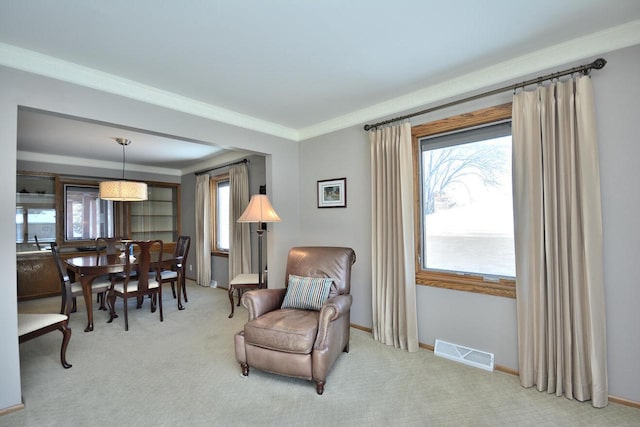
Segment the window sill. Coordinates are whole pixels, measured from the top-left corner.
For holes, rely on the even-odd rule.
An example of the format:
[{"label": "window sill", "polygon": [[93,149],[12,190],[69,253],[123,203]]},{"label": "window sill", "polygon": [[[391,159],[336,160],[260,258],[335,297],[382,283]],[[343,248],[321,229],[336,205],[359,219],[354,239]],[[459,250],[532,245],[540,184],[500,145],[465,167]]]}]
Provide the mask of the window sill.
[{"label": "window sill", "polygon": [[228,252],[218,251],[212,251],[211,254],[213,256],[223,257],[227,257],[227,259],[229,255]]},{"label": "window sill", "polygon": [[418,272],[416,275],[416,285],[429,286],[490,295],[516,299],[515,280],[509,279],[501,279],[496,282],[485,281],[481,277],[469,276],[456,276],[444,273],[434,273]]}]

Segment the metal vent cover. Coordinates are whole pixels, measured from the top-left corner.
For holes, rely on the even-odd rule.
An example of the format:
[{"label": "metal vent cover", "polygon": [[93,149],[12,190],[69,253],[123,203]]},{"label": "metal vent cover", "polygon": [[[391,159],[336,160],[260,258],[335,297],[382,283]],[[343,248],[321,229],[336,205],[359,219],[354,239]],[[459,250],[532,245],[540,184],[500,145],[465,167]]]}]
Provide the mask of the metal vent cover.
[{"label": "metal vent cover", "polygon": [[436,339],[434,351],[435,355],[489,371],[493,373],[494,367],[494,354],[451,343]]}]

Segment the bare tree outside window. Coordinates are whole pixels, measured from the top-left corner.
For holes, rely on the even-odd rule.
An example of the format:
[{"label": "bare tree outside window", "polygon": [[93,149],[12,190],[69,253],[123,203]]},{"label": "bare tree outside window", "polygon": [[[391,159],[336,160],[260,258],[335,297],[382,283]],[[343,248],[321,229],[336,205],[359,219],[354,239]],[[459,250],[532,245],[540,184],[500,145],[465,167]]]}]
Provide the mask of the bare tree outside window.
[{"label": "bare tree outside window", "polygon": [[435,212],[437,202],[439,208],[448,208],[456,204],[456,199],[449,196],[447,191],[459,186],[467,190],[471,195],[470,181],[476,179],[486,186],[498,186],[505,173],[507,167],[504,152],[494,144],[469,143],[463,145],[427,151],[424,154],[424,167],[428,173],[424,175],[424,181],[423,185],[425,205],[424,213],[428,215]]},{"label": "bare tree outside window", "polygon": [[423,246],[423,265],[426,269],[492,276],[515,277],[511,180],[511,135],[486,139],[472,138],[471,142],[450,144],[434,144],[432,149],[426,141],[422,151]]}]

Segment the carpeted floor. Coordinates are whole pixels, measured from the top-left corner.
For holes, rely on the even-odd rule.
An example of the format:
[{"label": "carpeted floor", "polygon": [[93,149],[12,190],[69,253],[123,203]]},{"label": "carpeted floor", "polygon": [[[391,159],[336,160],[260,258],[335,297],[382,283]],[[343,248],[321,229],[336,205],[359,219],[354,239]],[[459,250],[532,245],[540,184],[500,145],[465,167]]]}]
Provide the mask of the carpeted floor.
[{"label": "carpeted floor", "polygon": [[[246,319],[246,309],[237,306],[235,317],[228,320],[229,303],[226,290],[200,287],[190,283],[188,287],[189,300],[184,311],[179,312],[167,286],[164,297],[165,319],[161,324],[157,313],[149,313],[148,300],[142,310],[135,310],[135,302],[130,303],[130,330],[125,333],[122,315],[113,324],[106,324],[107,313],[95,310],[95,332],[83,333],[86,317],[82,301],[71,319],[72,336],[67,355],[72,368],[66,371],[59,363],[60,334],[53,333],[20,345],[24,410],[1,416],[0,426],[87,426],[106,425],[129,426],[232,426],[259,425],[302,426],[640,426],[640,410],[611,403],[605,409],[594,409],[590,405],[520,387],[517,377],[497,372],[491,373],[436,357],[426,349],[410,354],[374,342],[367,333],[352,328],[350,353],[341,355],[330,373],[323,396],[316,395],[314,383],[251,370],[250,377],[242,378],[234,353],[233,334],[241,329]],[[20,303],[20,311],[58,310],[58,299],[49,299]],[[116,306],[122,314],[122,302]]]}]

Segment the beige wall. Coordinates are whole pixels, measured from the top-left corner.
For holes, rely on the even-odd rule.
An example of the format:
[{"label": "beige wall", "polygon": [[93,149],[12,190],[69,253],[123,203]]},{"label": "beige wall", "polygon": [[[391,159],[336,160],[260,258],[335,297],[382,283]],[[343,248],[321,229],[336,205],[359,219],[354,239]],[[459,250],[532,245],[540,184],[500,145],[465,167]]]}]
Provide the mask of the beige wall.
[{"label": "beige wall", "polygon": [[[266,182],[270,198],[282,219],[281,223],[271,225],[273,233],[268,233],[266,245],[272,262],[269,266],[270,272],[277,276],[284,275],[284,267],[287,249],[296,244],[299,236],[298,165],[298,143],[227,125],[125,98],[11,69],[0,67],[0,142],[3,154],[0,158],[0,169],[5,182],[1,189],[4,200],[15,200],[16,146],[17,109],[19,105],[122,125],[144,130],[152,130],[185,138],[248,150],[265,155]],[[0,287],[0,369],[0,410],[21,403],[16,306],[16,277],[9,275]],[[5,226],[0,228],[0,263],[6,271],[13,271],[15,260],[15,203],[6,203],[0,209],[0,219]],[[75,339],[82,339],[83,332],[75,332]]]},{"label": "beige wall", "polygon": [[[0,166],[5,183],[2,190],[4,200],[15,200],[16,136],[17,106],[21,105],[171,134],[266,154],[266,172],[269,195],[282,220],[268,236],[270,278],[284,275],[284,262],[288,248],[297,244],[325,244],[351,246],[357,251],[357,261],[353,271],[352,291],[354,298],[352,322],[367,327],[371,326],[370,172],[368,140],[360,125],[300,143],[295,143],[92,90],[5,68],[0,67],[0,143],[3,147]],[[640,193],[636,188],[640,178],[637,160],[640,156],[636,122],[640,113],[640,45],[604,55],[609,62],[604,70],[593,72],[600,140],[607,317],[609,381],[610,394],[640,402],[640,368],[636,358],[640,351],[640,335],[636,330],[640,322],[640,289],[635,268],[640,258],[640,231],[636,218],[640,208]],[[515,302],[510,299],[418,286],[419,340],[431,345],[436,337],[496,353],[497,364],[517,368]],[[16,405],[21,401],[16,316],[16,280],[8,277],[0,288],[0,378],[0,409]],[[348,205],[347,209],[316,209],[316,180],[347,177]],[[12,272],[15,256],[14,227],[0,227],[0,267]],[[415,119],[415,124],[479,108],[482,102]],[[6,204],[0,211],[0,222],[14,225],[14,205]]]},{"label": "beige wall", "polygon": [[[593,72],[600,145],[607,315],[609,389],[611,395],[640,402],[640,366],[637,356],[640,352],[640,335],[636,332],[640,321],[640,289],[636,267],[640,258],[640,230],[636,219],[640,210],[640,192],[637,188],[640,178],[640,168],[636,165],[640,154],[637,125],[640,109],[640,45],[604,55],[609,64],[602,70]],[[302,142],[300,148],[301,184],[300,188],[301,240],[306,243],[348,245],[356,249],[358,259],[354,268],[352,322],[371,327],[371,308],[370,201],[370,159],[367,134],[358,126]],[[496,363],[517,370],[516,300],[423,286],[417,286],[418,325],[420,342],[433,345],[438,338],[495,353]],[[344,176],[348,178],[348,207],[344,209],[316,209],[314,187],[316,180]],[[505,93],[498,96],[412,119],[413,125],[512,100],[511,93]],[[559,67],[554,70],[543,70],[534,77],[563,68]],[[582,63],[589,62],[595,58],[586,58]]]}]

